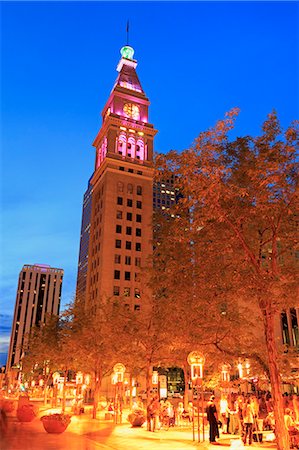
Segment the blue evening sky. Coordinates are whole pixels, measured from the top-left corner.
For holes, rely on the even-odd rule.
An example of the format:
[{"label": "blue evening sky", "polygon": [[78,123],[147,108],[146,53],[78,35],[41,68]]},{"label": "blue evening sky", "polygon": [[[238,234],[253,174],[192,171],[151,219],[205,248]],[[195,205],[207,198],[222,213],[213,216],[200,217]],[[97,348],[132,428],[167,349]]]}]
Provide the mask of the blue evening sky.
[{"label": "blue evening sky", "polygon": [[100,113],[114,84],[120,48],[126,43],[126,21],[130,20],[129,42],[134,48],[138,64],[137,71],[143,87],[151,102],[149,119],[159,131],[155,141],[155,151],[181,150],[189,146],[200,132],[211,126],[231,108],[237,106],[241,109],[234,134],[258,134],[262,123],[270,111],[276,109],[284,127],[298,117],[298,2],[213,2],[126,2],[100,2],[2,2],[2,55],[1,60],[2,90],[1,230],[0,355],[4,364],[3,355],[6,351],[15,303],[18,275],[24,264],[44,263],[65,270],[61,305],[67,304],[75,293],[83,195],[94,166],[94,152],[92,144],[101,124]]}]

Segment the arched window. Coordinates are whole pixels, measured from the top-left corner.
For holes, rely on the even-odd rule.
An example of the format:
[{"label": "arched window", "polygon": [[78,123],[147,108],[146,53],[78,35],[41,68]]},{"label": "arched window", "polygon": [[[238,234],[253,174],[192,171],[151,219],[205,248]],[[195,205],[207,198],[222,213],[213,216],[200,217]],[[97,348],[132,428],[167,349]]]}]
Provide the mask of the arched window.
[{"label": "arched window", "polygon": [[106,155],[107,151],[107,137],[105,137],[102,144],[102,161],[103,161]]},{"label": "arched window", "polygon": [[142,162],[145,158],[144,157],[144,143],[142,139],[138,139],[136,143],[136,158],[142,160]]},{"label": "arched window", "polygon": [[118,141],[118,154],[125,156],[126,154],[126,137],[125,133],[121,133],[119,136]]},{"label": "arched window", "polygon": [[96,165],[96,169],[100,166],[102,159],[101,151],[101,147],[98,147],[97,150]]},{"label": "arched window", "polygon": [[133,192],[133,185],[132,184],[128,184],[127,187],[127,193],[132,194]]},{"label": "arched window", "polygon": [[134,137],[130,136],[128,139],[127,154],[128,157],[130,157],[134,158],[135,156],[135,141]]},{"label": "arched window", "polygon": [[117,188],[118,192],[123,192],[124,186],[125,185],[121,182],[118,182],[117,184]]},{"label": "arched window", "polygon": [[107,151],[107,137],[105,137],[102,142],[97,149],[97,156],[96,165],[96,169],[100,166],[106,155]]}]

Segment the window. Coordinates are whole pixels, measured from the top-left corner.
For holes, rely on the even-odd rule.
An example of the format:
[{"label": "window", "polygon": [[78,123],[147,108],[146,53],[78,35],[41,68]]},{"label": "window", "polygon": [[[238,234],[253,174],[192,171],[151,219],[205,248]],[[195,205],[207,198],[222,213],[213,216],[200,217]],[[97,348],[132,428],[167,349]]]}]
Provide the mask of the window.
[{"label": "window", "polygon": [[135,266],[140,267],[141,265],[141,258],[140,257],[136,257],[135,260]]},{"label": "window", "polygon": [[127,265],[131,265],[131,257],[129,256],[125,256],[125,264]]},{"label": "window", "polygon": [[123,205],[123,198],[121,197],[117,197],[117,204],[119,205]]},{"label": "window", "polygon": [[141,243],[136,243],[135,246],[136,251],[141,251]]},{"label": "window", "polygon": [[135,273],[134,279],[136,282],[140,282],[140,273]]},{"label": "window", "polygon": [[129,168],[128,171],[130,173],[134,173],[133,169]]},{"label": "window", "polygon": [[121,262],[121,255],[117,254],[115,254],[114,262],[117,264],[120,264]]},{"label": "window", "polygon": [[131,183],[127,185],[127,193],[132,194],[133,192],[133,186]]},{"label": "window", "polygon": [[138,176],[139,175],[142,175],[144,173],[141,171],[137,171]]},{"label": "window", "polygon": [[115,247],[117,248],[121,248],[121,240],[117,239],[115,242]]},{"label": "window", "polygon": [[127,235],[131,235],[132,233],[132,227],[126,227],[126,233]]},{"label": "window", "polygon": [[124,186],[125,185],[121,182],[118,182],[117,184],[117,188],[118,192],[123,192]]},{"label": "window", "polygon": [[120,290],[119,286],[114,286],[113,289],[113,295],[115,296],[119,296],[120,294]]},{"label": "window", "polygon": [[134,296],[135,298],[139,298],[140,300],[140,290],[137,288],[135,288],[134,292]]},{"label": "window", "polygon": [[118,270],[114,270],[114,279],[115,279],[119,280],[120,278],[120,271]]},{"label": "window", "polygon": [[126,281],[130,281],[131,277],[131,273],[126,271],[125,272],[125,279]]},{"label": "window", "polygon": [[137,195],[142,195],[142,187],[141,186],[137,186]]},{"label": "window", "polygon": [[140,307],[141,309],[140,305],[135,304],[134,307],[134,311],[140,311]]},{"label": "window", "polygon": [[137,201],[136,203],[136,207],[139,209],[143,208],[142,207],[142,202],[141,201]]},{"label": "window", "polygon": [[133,203],[132,199],[127,199],[127,205],[128,207],[132,207]]},{"label": "window", "polygon": [[121,233],[122,231],[122,226],[120,225],[116,225],[116,233]]},{"label": "window", "polygon": [[[120,166],[119,169],[120,171],[124,171],[124,167],[122,166]],[[121,154],[122,154],[122,153],[121,152]]]},{"label": "window", "polygon": [[141,228],[136,228],[136,236],[140,237],[141,235]]},{"label": "window", "polygon": [[284,310],[281,314],[281,322],[282,332],[283,344],[288,345],[290,345],[290,340],[289,329],[288,324],[287,315],[285,311]]},{"label": "window", "polygon": [[290,316],[292,329],[291,330],[293,341],[293,345],[297,347],[299,346],[299,338],[298,323],[297,319],[296,310],[295,308],[291,308],[290,311]]},{"label": "window", "polygon": [[124,296],[129,297],[130,295],[130,287],[124,287]]},{"label": "window", "polygon": [[127,217],[126,215],[128,221],[132,221],[132,213],[127,213]]},{"label": "window", "polygon": [[141,214],[136,214],[136,222],[141,223],[142,222],[142,218]]},{"label": "window", "polygon": [[131,244],[133,244],[129,241],[126,241],[126,248],[127,250],[131,250]]},{"label": "window", "polygon": [[122,211],[118,210],[116,214],[116,218],[118,219],[122,219]]}]

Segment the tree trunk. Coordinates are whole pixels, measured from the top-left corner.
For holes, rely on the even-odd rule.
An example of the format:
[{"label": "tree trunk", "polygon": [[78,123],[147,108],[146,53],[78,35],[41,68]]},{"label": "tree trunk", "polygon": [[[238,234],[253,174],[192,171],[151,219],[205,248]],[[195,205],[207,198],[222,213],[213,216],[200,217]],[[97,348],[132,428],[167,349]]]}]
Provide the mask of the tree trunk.
[{"label": "tree trunk", "polygon": [[64,415],[66,403],[66,391],[65,386],[66,388],[66,384],[68,369],[66,369],[64,373],[63,390],[62,407],[62,412]]},{"label": "tree trunk", "polygon": [[101,377],[98,371],[95,374],[95,383],[94,398],[93,405],[92,418],[95,419],[96,419],[98,403],[101,389]]},{"label": "tree trunk", "polygon": [[148,405],[150,401],[151,397],[151,387],[152,387],[151,383],[152,371],[152,367],[150,363],[151,362],[148,362],[146,374],[146,405]]},{"label": "tree trunk", "polygon": [[289,435],[284,423],[284,414],[281,384],[281,379],[277,363],[278,359],[278,354],[275,341],[274,322],[274,315],[270,308],[269,304],[266,308],[264,315],[264,328],[266,340],[266,344],[268,355],[271,386],[271,393],[273,397],[275,424],[275,432],[277,444],[277,450],[287,450],[290,448]]},{"label": "tree trunk", "polygon": [[133,378],[131,373],[130,372],[129,381],[129,407],[131,411],[132,409],[132,399],[133,401],[132,392],[132,388],[133,390],[132,384],[132,380]]}]

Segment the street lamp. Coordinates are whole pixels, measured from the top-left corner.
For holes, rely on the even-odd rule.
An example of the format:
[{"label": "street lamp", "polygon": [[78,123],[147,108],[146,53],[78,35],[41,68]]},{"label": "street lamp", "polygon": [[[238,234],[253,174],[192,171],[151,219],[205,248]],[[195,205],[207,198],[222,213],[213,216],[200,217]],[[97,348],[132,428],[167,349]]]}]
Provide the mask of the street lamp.
[{"label": "street lamp", "polygon": [[126,368],[122,363],[118,363],[114,365],[113,370],[114,374],[113,381],[115,385],[115,397],[114,406],[115,412],[114,416],[116,425],[118,422],[118,411],[119,413],[120,423],[122,423],[122,389],[124,377],[124,374],[126,370]]},{"label": "street lamp", "polygon": [[[200,442],[200,433],[199,412],[199,390],[201,386],[202,410],[202,420],[203,442],[204,440],[204,418],[203,395],[203,387],[202,383],[203,379],[203,369],[205,361],[205,357],[201,352],[197,351],[193,351],[189,353],[187,359],[189,366],[190,364],[191,370],[192,392],[192,398],[193,396],[193,386],[195,386],[197,394],[197,416],[198,438],[198,442]],[[193,442],[195,439],[194,416],[194,407],[193,410]]]},{"label": "street lamp", "polygon": [[239,357],[239,361],[237,367],[238,367],[239,375],[240,380],[245,381],[246,393],[247,395],[248,393],[248,380],[250,373],[250,363],[248,359],[243,360],[243,363]]},{"label": "street lamp", "polygon": [[223,363],[219,365],[219,366],[221,373],[221,386],[223,390],[224,395],[226,390],[227,388],[227,394],[229,394],[229,390],[230,378],[231,365],[228,363]]}]

